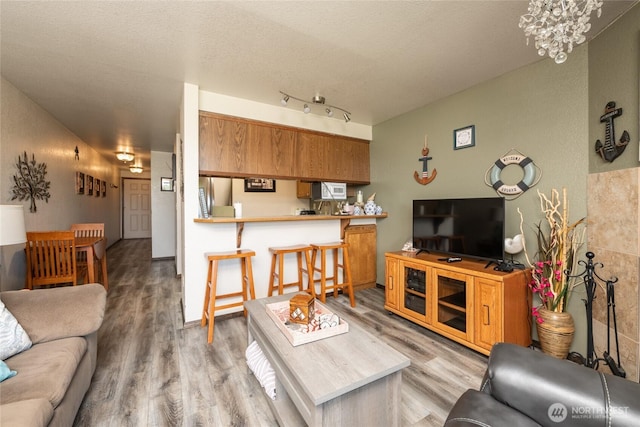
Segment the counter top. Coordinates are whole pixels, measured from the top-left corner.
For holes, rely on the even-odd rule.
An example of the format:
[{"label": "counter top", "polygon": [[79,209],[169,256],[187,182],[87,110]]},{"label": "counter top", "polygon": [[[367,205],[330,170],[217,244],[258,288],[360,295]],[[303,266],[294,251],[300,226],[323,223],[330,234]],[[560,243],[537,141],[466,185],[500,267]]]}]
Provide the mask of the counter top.
[{"label": "counter top", "polygon": [[223,217],[195,218],[193,222],[200,223],[237,223],[260,222],[302,221],[319,220],[334,220],[378,218],[387,218],[387,213],[385,212],[379,215],[290,215],[261,217],[245,217],[241,218]]}]

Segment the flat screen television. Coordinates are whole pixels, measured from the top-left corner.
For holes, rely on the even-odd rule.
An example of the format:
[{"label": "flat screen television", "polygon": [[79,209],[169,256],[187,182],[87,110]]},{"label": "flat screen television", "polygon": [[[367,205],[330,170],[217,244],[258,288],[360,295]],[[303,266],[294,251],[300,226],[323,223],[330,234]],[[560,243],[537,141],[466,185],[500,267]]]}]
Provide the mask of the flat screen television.
[{"label": "flat screen television", "polygon": [[434,199],[413,201],[413,246],[418,250],[436,253],[441,253],[451,256],[467,257],[491,260],[503,260],[503,245],[505,233],[505,203],[502,197],[486,198]]}]

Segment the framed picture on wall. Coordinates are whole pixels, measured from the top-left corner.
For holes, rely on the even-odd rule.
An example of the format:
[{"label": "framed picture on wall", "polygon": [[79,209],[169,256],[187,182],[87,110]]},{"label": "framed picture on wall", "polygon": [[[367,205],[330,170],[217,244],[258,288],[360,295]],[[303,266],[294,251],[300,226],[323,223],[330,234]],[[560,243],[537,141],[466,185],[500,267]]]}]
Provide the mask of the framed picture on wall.
[{"label": "framed picture on wall", "polygon": [[274,179],[256,178],[250,178],[244,180],[245,188],[244,187],[245,192],[276,192],[276,183]]},{"label": "framed picture on wall", "polygon": [[92,196],[93,194],[93,188],[94,180],[93,176],[87,175],[86,178],[86,193],[88,196]]},{"label": "framed picture on wall", "polygon": [[475,146],[475,125],[471,125],[466,127],[454,130],[453,134],[454,138],[454,149],[460,149]]},{"label": "framed picture on wall", "polygon": [[107,181],[103,180],[101,182],[101,186],[102,192],[101,190],[102,196],[102,197],[106,197],[106,182]]},{"label": "framed picture on wall", "polygon": [[100,197],[101,185],[101,180],[96,178],[95,181],[95,193],[96,197]]},{"label": "framed picture on wall", "polygon": [[169,177],[161,177],[161,191],[173,191],[173,179]]},{"label": "framed picture on wall", "polygon": [[81,172],[76,172],[75,175],[75,188],[76,194],[84,194],[85,190],[85,174]]}]

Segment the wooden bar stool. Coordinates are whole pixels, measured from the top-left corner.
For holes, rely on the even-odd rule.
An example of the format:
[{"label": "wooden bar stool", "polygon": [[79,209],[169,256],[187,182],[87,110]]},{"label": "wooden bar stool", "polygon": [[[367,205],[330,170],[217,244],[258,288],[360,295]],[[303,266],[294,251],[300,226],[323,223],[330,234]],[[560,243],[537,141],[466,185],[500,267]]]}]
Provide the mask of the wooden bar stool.
[{"label": "wooden bar stool", "polygon": [[[352,280],[348,249],[349,244],[345,242],[332,242],[334,243],[311,244],[312,250],[312,258],[311,262],[314,279],[310,287],[315,288],[315,283],[320,282],[321,286],[320,295],[320,301],[326,302],[326,292],[332,290],[334,297],[337,297],[339,289],[348,292],[351,308],[356,306],[353,289]],[[333,272],[332,276],[327,276],[326,257],[327,251],[331,251],[333,258]],[[339,281],[339,268],[342,268],[342,282]],[[320,266],[316,267],[318,253],[320,253]],[[342,250],[342,263],[339,262],[339,251]],[[320,279],[315,279],[315,272],[320,272]],[[334,284],[327,286],[328,280]]]},{"label": "wooden bar stool", "polygon": [[[207,324],[207,318],[209,322],[208,329],[208,342],[212,344],[215,318],[215,311],[240,306],[247,300],[247,285],[248,287],[251,299],[255,299],[255,294],[251,258],[256,253],[252,250],[237,249],[239,250],[224,252],[210,252],[205,254],[209,263],[206,286],[204,304],[201,322],[202,328]],[[234,292],[220,295],[216,295],[218,268],[219,261],[228,260],[230,259],[240,259],[241,263],[241,268],[242,290],[238,292]],[[242,301],[216,306],[216,300],[238,297],[242,295]],[[246,318],[246,309],[244,313]]]},{"label": "wooden bar stool", "polygon": [[[299,291],[304,291],[303,280],[303,273],[306,273],[308,277],[308,292],[315,297],[315,291],[312,279],[312,269],[310,259],[310,252],[313,248],[309,245],[302,245],[298,245],[279,247],[270,247],[269,250],[272,255],[270,277],[269,281],[268,296],[272,296],[274,291],[278,289],[278,295],[282,295],[285,288],[297,286]],[[297,266],[298,280],[294,282],[285,283],[284,266],[284,259],[286,254],[296,254],[297,262]],[[306,266],[303,267],[302,259],[303,253]],[[275,282],[276,278],[278,283],[276,289]]]}]

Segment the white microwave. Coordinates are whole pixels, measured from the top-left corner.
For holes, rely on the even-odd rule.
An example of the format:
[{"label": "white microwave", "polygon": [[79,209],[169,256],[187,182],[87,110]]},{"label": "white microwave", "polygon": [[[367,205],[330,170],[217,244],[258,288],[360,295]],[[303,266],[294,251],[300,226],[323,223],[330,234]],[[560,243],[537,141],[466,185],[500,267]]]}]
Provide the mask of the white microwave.
[{"label": "white microwave", "polygon": [[347,200],[347,183],[325,182],[318,182],[312,184],[312,198],[315,200]]}]

